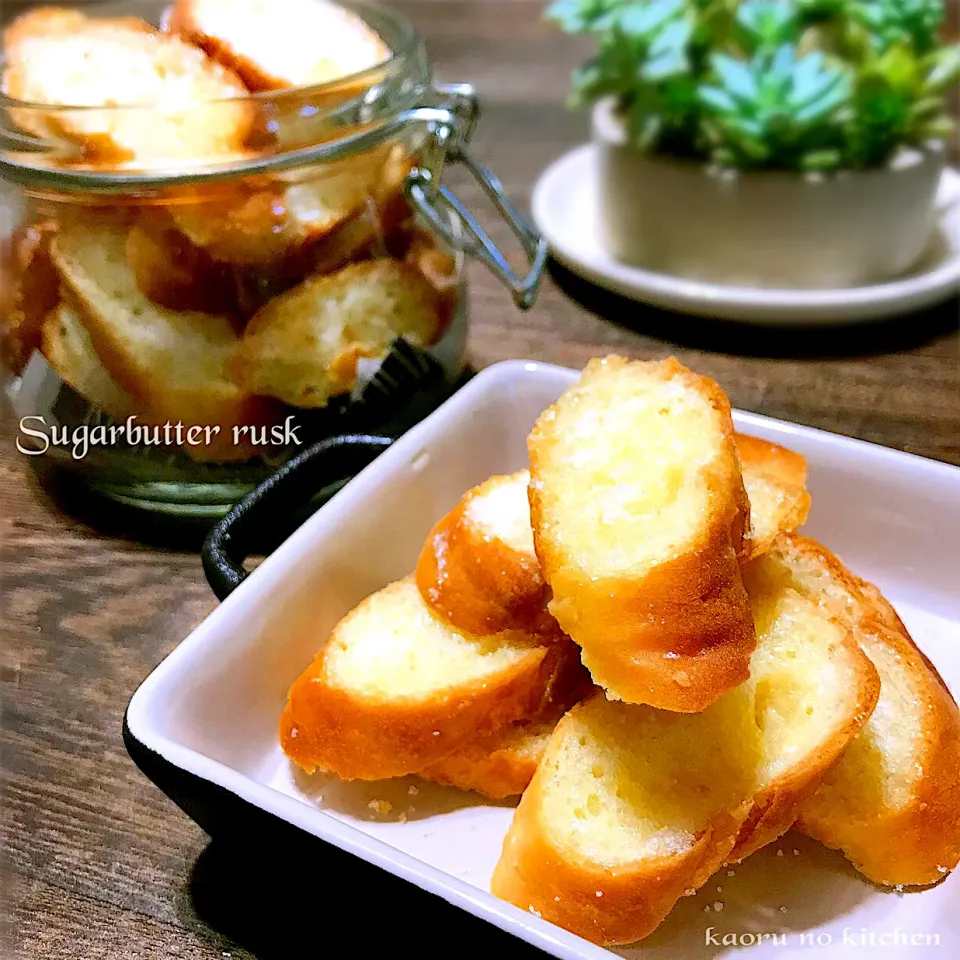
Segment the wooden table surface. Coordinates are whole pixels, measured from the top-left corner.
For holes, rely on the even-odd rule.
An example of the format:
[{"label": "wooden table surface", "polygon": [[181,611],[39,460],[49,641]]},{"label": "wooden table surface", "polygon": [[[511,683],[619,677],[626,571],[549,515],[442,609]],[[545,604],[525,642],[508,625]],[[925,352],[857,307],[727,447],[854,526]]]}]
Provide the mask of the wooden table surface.
[{"label": "wooden table surface", "polygon": [[[120,518],[93,512],[66,492],[41,486],[14,447],[9,425],[0,448],[3,530],[3,672],[2,955],[29,958],[301,958],[332,948],[364,956],[406,945],[427,956],[448,957],[463,943],[513,954],[531,952],[449,907],[318,850],[307,862],[306,880],[293,878],[297,863],[286,846],[258,840],[212,842],[141,775],[127,756],[120,737],[123,709],[139,682],[216,604],[203,578],[195,539],[137,544]],[[470,352],[476,368],[507,358],[533,358],[579,367],[590,357],[614,351],[636,357],[676,356],[723,383],[736,406],[960,464],[960,345],[956,301],[917,317],[849,330],[776,332],[684,319],[599,293],[557,269],[534,310],[517,314],[503,289],[480,268],[472,268]],[[527,204],[536,175],[549,161],[585,138],[586,120],[562,107],[569,69],[584,55],[583,44],[563,37],[539,18],[541,3],[522,0],[406,0],[401,4],[423,32],[440,79],[474,81],[485,105],[475,144],[517,200]],[[479,203],[477,192],[454,175],[467,200]]]}]

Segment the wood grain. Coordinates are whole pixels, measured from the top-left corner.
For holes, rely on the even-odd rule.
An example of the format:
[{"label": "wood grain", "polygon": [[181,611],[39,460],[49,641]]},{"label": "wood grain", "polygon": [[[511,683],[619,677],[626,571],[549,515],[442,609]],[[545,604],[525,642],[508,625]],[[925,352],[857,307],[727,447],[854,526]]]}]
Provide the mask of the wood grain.
[{"label": "wood grain", "polygon": [[[115,511],[95,510],[63,486],[42,486],[14,447],[10,423],[0,437],[4,612],[0,672],[3,684],[2,955],[27,959],[290,957],[318,955],[325,946],[316,931],[361,904],[370,911],[371,936],[350,920],[356,954],[385,953],[414,939],[422,956],[450,957],[451,945],[468,941],[482,951],[530,955],[520,944],[430,899],[398,891],[377,874],[318,853],[316,874],[290,888],[278,882],[291,868],[285,849],[263,849],[254,836],[242,846],[207,845],[205,835],[136,771],[119,739],[123,709],[138,683],[215,605],[201,572],[195,531],[140,530],[149,543],[135,543],[127,518]],[[476,367],[519,356],[577,366],[610,350],[644,358],[675,353],[686,363],[721,380],[735,405],[960,464],[960,346],[956,302],[905,320],[835,332],[766,332],[679,317],[600,293],[558,268],[531,313],[517,315],[505,291],[480,267],[472,267],[470,357]],[[536,175],[547,163],[586,136],[586,119],[562,107],[569,70],[586,52],[582,42],[565,38],[540,20],[541,3],[516,0],[406,0],[401,5],[423,31],[440,79],[476,82],[484,107],[475,150],[495,168],[516,200],[526,205]],[[454,170],[450,180],[468,202],[481,206],[479,191]],[[507,231],[494,223],[494,238],[507,244]]]}]

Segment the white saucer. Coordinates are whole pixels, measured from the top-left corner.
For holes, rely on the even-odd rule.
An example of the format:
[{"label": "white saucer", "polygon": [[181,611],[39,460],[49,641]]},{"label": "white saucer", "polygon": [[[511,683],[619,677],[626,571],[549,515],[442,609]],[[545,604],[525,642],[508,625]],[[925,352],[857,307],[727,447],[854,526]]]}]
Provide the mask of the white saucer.
[{"label": "white saucer", "polygon": [[908,275],[893,281],[861,287],[832,290],[763,289],[705,283],[650,271],[616,262],[602,247],[597,226],[597,167],[595,147],[589,144],[574,149],[550,165],[540,177],[533,191],[532,210],[537,227],[547,239],[554,257],[575,273],[600,286],[633,299],[685,313],[771,325],[803,323],[831,325],[868,321],[915,311],[942,301],[960,289],[960,173],[949,168],[944,172],[937,198],[937,230],[920,264]]}]

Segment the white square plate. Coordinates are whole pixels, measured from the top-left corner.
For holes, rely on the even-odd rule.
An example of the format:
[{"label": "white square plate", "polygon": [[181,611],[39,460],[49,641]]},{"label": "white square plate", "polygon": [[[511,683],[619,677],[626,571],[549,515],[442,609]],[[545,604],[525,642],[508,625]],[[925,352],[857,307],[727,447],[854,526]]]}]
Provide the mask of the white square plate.
[{"label": "white square plate", "polygon": [[[495,898],[487,890],[513,807],[410,778],[376,783],[343,783],[330,776],[304,777],[293,770],[278,745],[277,724],[288,688],[344,613],[372,591],[412,571],[427,530],[470,487],[494,473],[513,472],[526,464],[525,439],[537,415],[577,377],[576,371],[514,360],[490,367],[377,459],[279,548],[153,672],[133,697],[127,713],[127,737],[173,770],[219,786],[220,790],[420,886],[560,958],[643,957],[711,958],[719,953],[757,957],[858,957],[878,949],[883,957],[960,956],[960,873],[923,892],[884,892],[859,878],[839,855],[792,833],[734,869],[722,871],[695,896],[683,900],[657,932],[638,946],[607,951]],[[738,430],[781,443],[807,456],[813,509],[805,532],[826,542],[858,573],[880,585],[954,692],[960,689],[960,596],[957,591],[960,541],[960,472],[957,468],[753,414],[735,413]]]}]

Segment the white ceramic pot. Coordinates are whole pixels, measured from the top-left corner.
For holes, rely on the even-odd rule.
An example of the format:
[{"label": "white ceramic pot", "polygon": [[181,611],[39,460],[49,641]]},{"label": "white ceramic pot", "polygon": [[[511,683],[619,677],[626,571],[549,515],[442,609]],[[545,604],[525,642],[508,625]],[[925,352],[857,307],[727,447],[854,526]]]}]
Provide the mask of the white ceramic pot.
[{"label": "white ceramic pot", "polygon": [[593,135],[599,149],[600,227],[604,244],[617,260],[656,271],[716,283],[759,287],[812,289],[853,287],[895,277],[910,269],[923,254],[932,230],[936,189],[946,160],[943,144],[933,143],[921,148],[904,148],[882,169],[821,174],[782,172],[738,172],[686,161],[646,156],[632,147],[611,99],[596,104],[593,116]]}]

